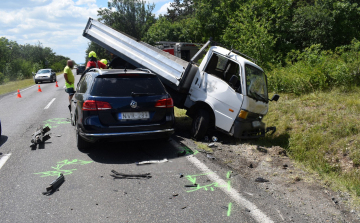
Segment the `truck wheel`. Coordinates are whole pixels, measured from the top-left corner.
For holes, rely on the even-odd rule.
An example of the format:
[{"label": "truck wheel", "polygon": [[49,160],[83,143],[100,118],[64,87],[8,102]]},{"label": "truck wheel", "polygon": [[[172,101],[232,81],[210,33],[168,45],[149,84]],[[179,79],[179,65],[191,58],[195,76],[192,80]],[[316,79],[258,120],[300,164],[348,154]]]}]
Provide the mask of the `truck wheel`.
[{"label": "truck wheel", "polygon": [[89,150],[89,148],[91,144],[91,143],[88,142],[83,139],[79,134],[78,122],[76,122],[76,138],[77,146],[80,151],[85,151]]},{"label": "truck wheel", "polygon": [[206,110],[202,109],[200,109],[197,113],[192,122],[191,135],[194,139],[198,140],[204,138],[207,132],[210,120],[210,118],[209,114]]}]

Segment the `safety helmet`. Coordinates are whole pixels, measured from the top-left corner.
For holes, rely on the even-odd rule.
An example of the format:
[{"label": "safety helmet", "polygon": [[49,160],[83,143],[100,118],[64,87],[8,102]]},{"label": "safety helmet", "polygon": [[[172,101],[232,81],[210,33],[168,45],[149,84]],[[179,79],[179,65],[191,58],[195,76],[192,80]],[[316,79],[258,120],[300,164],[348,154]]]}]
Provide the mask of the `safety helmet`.
[{"label": "safety helmet", "polygon": [[95,57],[96,58],[97,57],[95,52],[93,51],[92,50],[89,54],[89,57]]},{"label": "safety helmet", "polygon": [[106,59],[102,59],[102,60],[99,61],[103,63],[106,65],[107,65],[108,61]]}]

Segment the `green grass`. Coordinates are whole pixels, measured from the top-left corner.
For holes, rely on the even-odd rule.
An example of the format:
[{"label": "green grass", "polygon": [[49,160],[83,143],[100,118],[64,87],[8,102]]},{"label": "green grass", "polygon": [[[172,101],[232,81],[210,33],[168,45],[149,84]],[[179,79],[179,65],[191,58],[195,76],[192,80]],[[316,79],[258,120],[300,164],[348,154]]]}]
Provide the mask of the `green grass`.
[{"label": "green grass", "polygon": [[33,79],[24,79],[26,80],[14,81],[8,82],[4,84],[0,85],[0,95],[15,91],[17,91],[19,89],[23,89],[34,84],[34,83]]},{"label": "green grass", "polygon": [[[0,86],[0,95],[15,91],[16,91],[19,89],[23,89],[30,86],[35,84],[33,78],[29,79],[25,79],[23,80],[13,81],[7,82],[1,85]],[[55,75],[59,75],[64,73],[63,72],[59,72]]]},{"label": "green grass", "polygon": [[269,126],[277,126],[277,132],[272,136],[268,136],[256,142],[268,146],[278,145],[286,149],[291,158],[302,164],[311,171],[315,172],[331,186],[335,189],[344,189],[349,191],[358,196],[360,196],[360,102],[359,98],[360,92],[360,88],[356,87],[350,92],[344,93],[340,88],[325,92],[317,92],[299,96],[295,96],[291,94],[282,94],[279,101],[271,103],[268,114],[264,119],[265,123]]}]

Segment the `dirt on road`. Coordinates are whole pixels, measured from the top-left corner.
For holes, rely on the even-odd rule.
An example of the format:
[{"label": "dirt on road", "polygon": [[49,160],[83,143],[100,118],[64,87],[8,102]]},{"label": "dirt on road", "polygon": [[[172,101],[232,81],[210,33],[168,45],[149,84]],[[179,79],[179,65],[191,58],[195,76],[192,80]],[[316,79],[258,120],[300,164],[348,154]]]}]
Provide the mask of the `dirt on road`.
[{"label": "dirt on road", "polygon": [[238,174],[258,184],[258,186],[267,192],[282,204],[295,209],[298,213],[304,216],[304,222],[360,222],[360,211],[359,207],[355,205],[351,196],[345,192],[331,190],[326,184],[317,174],[306,171],[301,165],[291,160],[287,155],[285,150],[279,146],[267,147],[257,145],[255,140],[248,141],[244,140],[238,140],[222,133],[216,132],[214,134],[218,140],[217,142],[212,142],[213,135],[209,135],[201,141],[196,141],[191,139],[189,131],[191,119],[186,117],[177,127],[175,138],[182,143],[194,151],[196,150],[203,154],[204,158],[209,159],[216,163],[233,171],[233,176]]}]

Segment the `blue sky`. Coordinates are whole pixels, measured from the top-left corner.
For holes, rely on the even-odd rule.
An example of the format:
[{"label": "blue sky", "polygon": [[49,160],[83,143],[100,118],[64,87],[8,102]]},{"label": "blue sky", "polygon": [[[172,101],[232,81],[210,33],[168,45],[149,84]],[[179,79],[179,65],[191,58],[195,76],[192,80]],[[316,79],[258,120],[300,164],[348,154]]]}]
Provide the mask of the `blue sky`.
[{"label": "blue sky", "polygon": [[[1,0],[0,15],[1,13],[0,26],[0,37],[4,37],[16,41],[20,44],[26,44],[24,43],[34,44],[40,41],[44,47],[51,47],[57,54],[67,56],[79,63],[84,62],[87,45],[89,41],[81,35],[87,21],[88,17],[97,18],[97,9],[107,7],[108,0],[15,0]],[[148,0],[146,2],[155,3],[156,7],[153,12],[157,15],[166,13],[166,9],[172,0]]]}]

